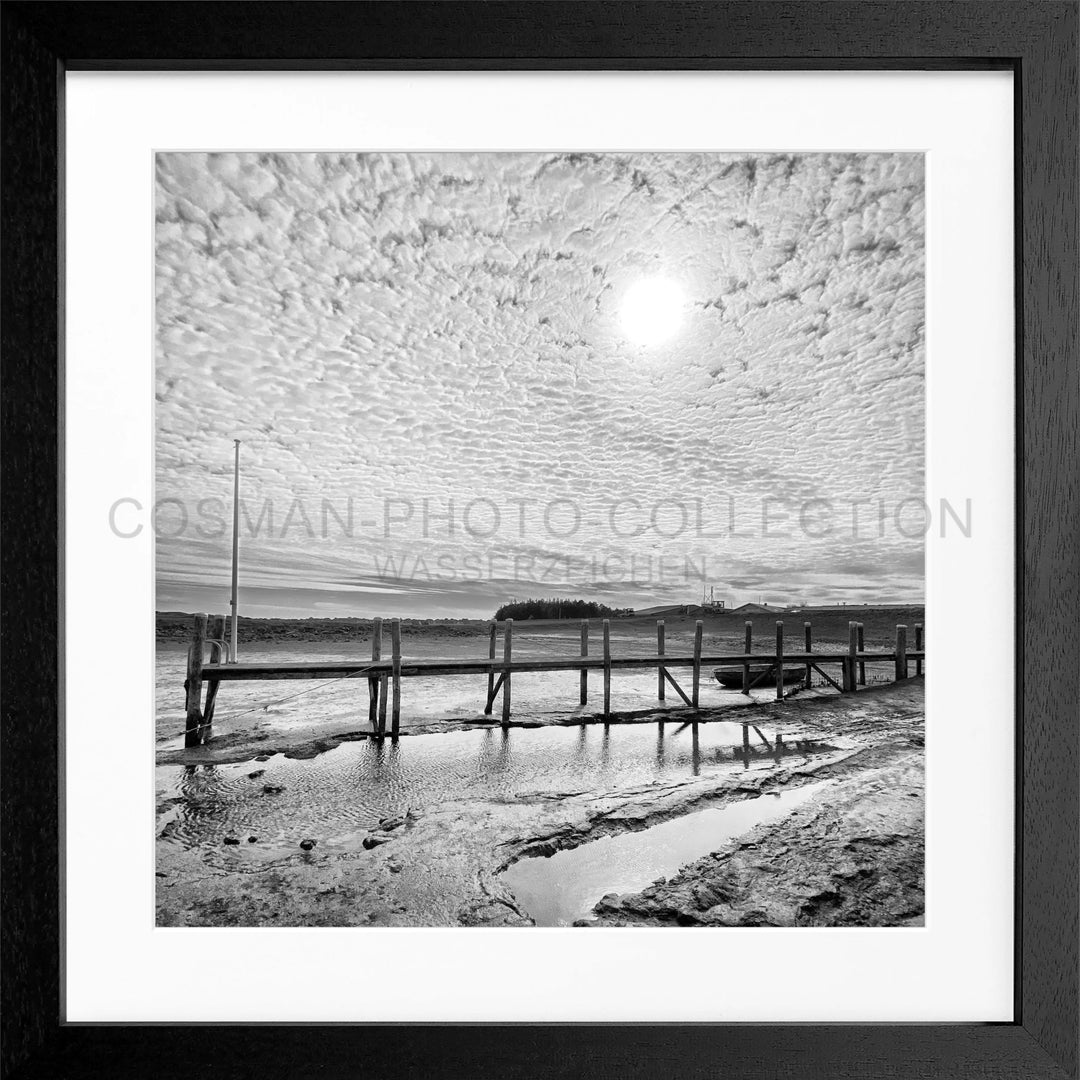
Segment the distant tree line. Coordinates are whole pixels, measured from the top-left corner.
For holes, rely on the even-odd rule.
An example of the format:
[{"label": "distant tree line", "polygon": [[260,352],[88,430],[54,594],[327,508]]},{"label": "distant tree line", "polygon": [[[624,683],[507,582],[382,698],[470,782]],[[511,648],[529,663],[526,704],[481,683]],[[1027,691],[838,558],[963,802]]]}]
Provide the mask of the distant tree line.
[{"label": "distant tree line", "polygon": [[582,618],[598,618],[627,616],[633,614],[633,608],[612,608],[594,601],[558,599],[537,599],[532,598],[522,601],[516,601],[502,605],[495,613],[494,617],[497,622],[510,618],[517,620],[534,619]]}]

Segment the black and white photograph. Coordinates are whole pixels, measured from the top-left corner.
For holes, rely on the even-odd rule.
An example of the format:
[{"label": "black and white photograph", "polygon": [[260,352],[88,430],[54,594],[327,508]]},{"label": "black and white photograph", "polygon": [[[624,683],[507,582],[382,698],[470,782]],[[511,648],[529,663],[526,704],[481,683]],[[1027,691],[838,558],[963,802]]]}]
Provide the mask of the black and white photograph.
[{"label": "black and white photograph", "polygon": [[7,0],[2,18],[3,654],[0,1072],[5,1077],[348,1077],[547,1078],[859,1076],[869,1080],[1079,1079],[1080,573],[1080,296],[1077,200],[1079,0],[962,3],[605,3],[96,4]]},{"label": "black and white photograph", "polygon": [[785,152],[165,152],[156,153],[154,503],[150,520],[120,500],[109,513],[117,537],[152,527],[155,552],[156,926],[166,927],[923,927],[924,887],[925,537],[969,534],[970,504],[926,501],[925,157],[915,152]]}]

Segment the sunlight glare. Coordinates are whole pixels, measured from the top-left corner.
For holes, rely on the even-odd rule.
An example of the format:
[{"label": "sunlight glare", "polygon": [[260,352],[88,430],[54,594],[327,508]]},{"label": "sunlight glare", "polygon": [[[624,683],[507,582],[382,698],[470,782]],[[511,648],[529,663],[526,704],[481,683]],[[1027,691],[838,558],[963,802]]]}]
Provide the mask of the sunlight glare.
[{"label": "sunlight glare", "polygon": [[640,345],[654,345],[666,340],[675,334],[681,324],[685,300],[681,288],[675,283],[667,279],[654,277],[640,279],[631,284],[624,295],[621,307],[620,320],[623,332],[633,342]]}]

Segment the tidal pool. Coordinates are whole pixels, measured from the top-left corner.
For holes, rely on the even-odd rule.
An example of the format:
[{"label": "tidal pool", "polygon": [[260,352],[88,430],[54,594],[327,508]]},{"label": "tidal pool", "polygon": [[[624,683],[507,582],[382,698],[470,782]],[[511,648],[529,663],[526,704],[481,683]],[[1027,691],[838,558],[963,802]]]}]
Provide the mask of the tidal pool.
[{"label": "tidal pool", "polygon": [[548,857],[526,857],[511,865],[502,876],[518,903],[541,927],[567,926],[588,915],[603,895],[610,893],[638,892],[660,877],[669,877],[683,866],[715,850],[758,825],[782,819],[834,781],[828,780],[688,814],[640,831],[602,837]]},{"label": "tidal pool", "polygon": [[781,757],[805,758],[833,747],[787,736],[777,745],[776,735],[755,734],[753,744],[745,742],[742,723],[716,722],[689,725],[666,723],[508,729],[493,728],[403,737],[396,742],[349,742],[309,760],[296,760],[277,755],[267,760],[225,765],[161,766],[157,769],[158,843],[202,850],[206,863],[226,869],[256,871],[294,855],[301,840],[316,839],[320,853],[355,844],[358,835],[385,817],[461,800],[505,800],[537,794],[606,793],[672,777],[697,775],[710,770],[772,769]]}]

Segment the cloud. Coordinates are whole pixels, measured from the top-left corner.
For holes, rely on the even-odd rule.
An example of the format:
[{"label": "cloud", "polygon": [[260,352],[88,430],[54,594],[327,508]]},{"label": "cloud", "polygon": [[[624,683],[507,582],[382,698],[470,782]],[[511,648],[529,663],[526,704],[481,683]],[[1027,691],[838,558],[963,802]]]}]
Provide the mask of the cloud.
[{"label": "cloud", "polygon": [[[374,521],[385,497],[408,500],[417,511],[388,538],[378,527],[312,538],[302,527],[245,546],[245,580],[283,578],[312,587],[372,571],[377,556],[425,557],[452,547],[455,560],[526,542],[576,559],[601,551],[629,558],[662,549],[674,558],[713,558],[762,570],[716,575],[716,584],[790,594],[811,550],[822,588],[848,580],[851,546],[764,538],[759,526],[761,500],[868,499],[894,504],[924,491],[924,188],[922,155],[518,154],[178,154],[159,154],[157,177],[157,490],[193,506],[202,498],[231,498],[231,438],[243,438],[244,498],[280,508],[366,500]],[[679,281],[688,301],[682,329],[669,342],[645,350],[623,338],[618,313],[626,288],[647,273]],[[665,500],[712,500],[734,498],[741,532],[758,533],[719,544],[689,532],[665,539],[650,527],[648,509]],[[858,571],[866,584],[921,597],[920,544],[893,531],[874,540]],[[158,546],[161,575],[194,584],[228,578],[228,537],[204,540],[188,532]],[[494,538],[425,534],[418,507],[425,498],[433,508],[497,502],[505,528]],[[583,525],[570,537],[550,536],[540,509],[560,498],[580,507]],[[609,507],[628,497],[644,506],[644,533],[613,535]],[[528,538],[513,531],[514,502],[529,504]]]}]

